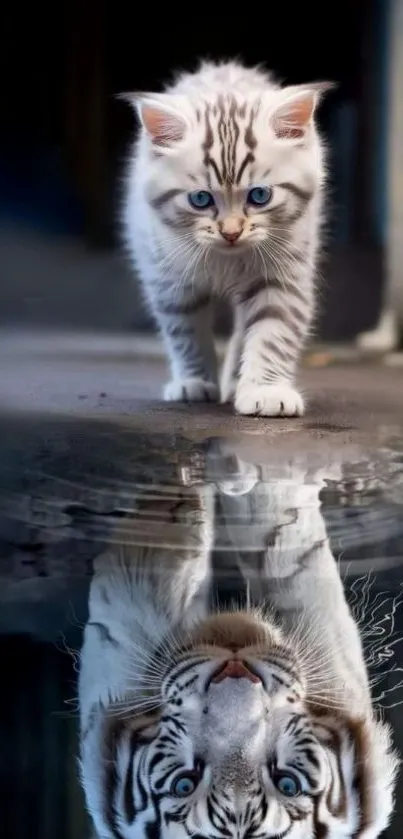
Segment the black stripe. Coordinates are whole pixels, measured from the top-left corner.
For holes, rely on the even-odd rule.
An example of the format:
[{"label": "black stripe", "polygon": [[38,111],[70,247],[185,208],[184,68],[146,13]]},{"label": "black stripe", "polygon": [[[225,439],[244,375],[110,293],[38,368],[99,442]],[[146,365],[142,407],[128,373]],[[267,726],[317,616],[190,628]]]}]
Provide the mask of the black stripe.
[{"label": "black stripe", "polygon": [[288,687],[287,686],[287,682],[281,677],[277,674],[273,673],[271,673],[271,678],[275,681],[279,683],[280,685]]},{"label": "black stripe", "polygon": [[163,735],[159,737],[159,744],[163,746],[166,745],[176,745],[177,743],[177,739],[174,735],[174,734],[170,732],[168,733]]},{"label": "black stripe", "polygon": [[[118,814],[115,803],[116,796],[120,781],[117,770],[117,754],[119,746],[124,739],[124,735],[129,733],[126,721],[116,721],[105,731],[105,765],[106,769],[104,785],[105,791],[104,818],[115,839],[124,839],[117,825]],[[128,745],[129,751],[129,762],[123,786],[123,801],[125,813],[130,823],[134,820],[136,813],[133,796],[133,784],[134,758],[140,747],[145,744],[142,740],[143,728],[149,726],[149,719],[145,725],[131,733]],[[141,779],[141,763],[146,751],[140,757],[140,764],[136,773],[136,780],[138,791],[141,797],[143,811],[148,806],[146,791]]]},{"label": "black stripe", "polygon": [[143,769],[144,760],[146,752],[143,752],[137,767],[136,776],[136,790],[137,796],[140,796],[141,803],[140,808],[138,808],[137,812],[143,812],[147,809],[148,805],[148,796],[146,787],[143,781],[142,773]]},{"label": "black stripe", "polygon": [[165,331],[170,337],[175,338],[192,339],[194,336],[194,331],[192,328],[192,326],[181,320],[179,322],[176,320],[174,321],[170,321],[165,324]]},{"label": "black stripe", "polygon": [[275,356],[277,361],[279,359],[282,361],[291,363],[295,361],[295,354],[278,347],[279,346],[272,341],[265,339],[263,341],[263,346],[266,352]]},{"label": "black stripe", "polygon": [[268,663],[272,665],[277,667],[285,672],[289,676],[296,681],[298,681],[298,675],[292,668],[288,662],[285,664],[283,659],[273,653],[270,657],[268,656],[264,656],[264,660]]},{"label": "black stripe", "polygon": [[295,195],[298,199],[306,203],[312,198],[313,192],[304,190],[297,186],[288,182],[278,184],[278,186],[290,192]]},{"label": "black stripe", "polygon": [[138,739],[137,732],[133,732],[130,739],[130,751],[129,766],[126,775],[123,793],[123,803],[125,815],[128,822],[132,823],[135,817],[135,810],[133,796],[133,780],[134,756],[138,746]]},{"label": "black stripe", "polygon": [[286,323],[286,311],[280,306],[272,304],[264,304],[249,316],[246,321],[246,329],[248,330],[253,326],[263,320],[272,320],[279,321],[282,323]]},{"label": "black stripe", "polygon": [[87,625],[92,627],[97,630],[99,635],[102,642],[106,642],[115,647],[120,647],[119,642],[114,638],[112,636],[107,626],[101,622],[89,621]]},{"label": "black stripe", "polygon": [[[299,339],[302,335],[304,325],[305,327],[305,319],[301,313],[294,307],[289,305],[283,307],[272,304],[266,304],[253,313],[246,321],[246,329],[248,330],[253,326],[263,320],[274,320],[283,324],[288,327]],[[303,320],[303,325],[299,322]]]},{"label": "black stripe", "polygon": [[213,158],[212,159],[209,155],[206,161],[207,166],[210,166],[213,170],[216,176],[218,182],[220,186],[222,186],[224,182],[222,176],[216,163]]},{"label": "black stripe", "polygon": [[145,826],[145,832],[147,839],[160,839],[161,834],[159,821],[154,821],[152,822],[148,821]]},{"label": "black stripe", "polygon": [[176,730],[180,731],[181,733],[186,734],[186,728],[184,724],[175,716],[171,716],[169,719],[169,723],[173,724]]},{"label": "black stripe", "polygon": [[222,825],[222,819],[217,813],[211,796],[208,796],[207,801],[207,813],[208,817],[214,828],[220,829]]},{"label": "black stripe", "polygon": [[165,306],[159,306],[158,309],[162,315],[175,315],[192,314],[197,312],[208,305],[210,302],[210,295],[205,294],[198,297],[198,298],[186,301],[183,301],[179,304],[171,303]]},{"label": "black stripe", "polygon": [[314,832],[315,839],[326,839],[329,835],[328,826],[320,820],[319,812],[320,798],[314,798],[314,816],[313,820]]},{"label": "black stripe", "polygon": [[109,595],[105,586],[101,586],[99,590],[101,599],[106,605],[111,605],[111,601],[110,600]]},{"label": "black stripe", "polygon": [[123,734],[127,729],[124,721],[120,721],[110,727],[105,740],[105,764],[106,768],[105,779],[105,799],[104,818],[114,838],[115,839],[124,839],[117,826],[116,821],[115,797],[119,780],[117,770],[117,748]]},{"label": "black stripe", "polygon": [[[291,284],[287,286],[287,293],[294,297],[304,305],[308,307],[310,302],[305,295],[296,284]],[[297,261],[299,258],[302,264],[306,260],[294,256]],[[287,255],[292,255],[287,253]]]},{"label": "black stripe", "polygon": [[243,174],[247,166],[253,163],[255,159],[254,155],[249,151],[244,158],[239,168],[238,173],[234,182],[238,185],[240,182]]},{"label": "black stripe", "polygon": [[97,716],[100,711],[100,706],[99,702],[96,702],[91,705],[87,718],[86,724],[83,728],[81,734],[83,742],[91,731],[97,719]]},{"label": "black stripe", "polygon": [[[158,779],[154,781],[155,790],[159,792],[164,786],[167,780],[172,773],[172,769],[170,765],[169,767]],[[163,755],[159,755],[161,761],[167,756]],[[150,765],[149,769],[150,775],[152,769],[156,767]]]},{"label": "black stripe", "polygon": [[306,716],[303,714],[293,714],[288,721],[285,727],[284,732],[285,733],[294,732],[297,724],[302,718],[302,720],[306,720]]},{"label": "black stripe", "polygon": [[154,198],[150,200],[150,205],[155,209],[161,209],[164,205],[178,196],[182,194],[183,190],[173,188],[166,191],[160,194]]},{"label": "black stripe", "polygon": [[162,216],[162,222],[167,226],[174,229],[186,229],[194,227],[194,218],[193,214],[182,211],[177,211],[172,218],[168,217]]},{"label": "black stripe", "polygon": [[310,749],[314,741],[313,737],[309,734],[304,733],[302,728],[300,732],[300,735],[304,734],[304,736],[299,737],[297,743],[298,747],[309,747],[309,750]]},{"label": "black stripe", "polygon": [[259,278],[253,281],[248,288],[243,291],[239,296],[239,302],[243,304],[247,303],[261,292],[269,288],[272,283],[263,277],[259,277]]},{"label": "black stripe", "polygon": [[304,753],[306,760],[310,762],[318,771],[320,768],[320,763],[317,757],[314,753],[311,747],[307,747],[309,748],[305,748]]},{"label": "black stripe", "polygon": [[217,129],[221,151],[221,158],[222,176],[223,182],[229,183],[230,175],[226,163],[226,152],[228,149],[229,138],[228,133],[228,128],[225,119],[223,103],[219,103],[220,113],[217,125]]},{"label": "black stripe", "polygon": [[[191,660],[187,660],[180,665],[176,666],[174,673],[169,676],[165,681],[164,687],[166,691],[170,688],[173,682],[174,682],[187,672],[193,667],[210,660],[208,656],[200,656],[193,656]],[[171,717],[164,717],[161,719],[169,720]]]}]

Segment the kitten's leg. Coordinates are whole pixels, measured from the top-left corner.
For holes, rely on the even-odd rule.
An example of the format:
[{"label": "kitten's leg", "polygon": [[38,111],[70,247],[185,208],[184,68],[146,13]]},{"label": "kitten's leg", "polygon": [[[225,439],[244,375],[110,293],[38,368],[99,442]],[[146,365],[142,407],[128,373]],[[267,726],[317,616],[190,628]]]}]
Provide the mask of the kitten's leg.
[{"label": "kitten's leg", "polygon": [[364,351],[381,353],[391,351],[398,347],[400,334],[398,314],[390,307],[385,307],[382,312],[378,323],[374,329],[359,334],[357,338],[357,346]]},{"label": "kitten's leg", "polygon": [[233,333],[229,341],[221,373],[220,382],[220,399],[221,403],[227,403],[232,401],[234,397],[236,386],[237,376],[239,369],[242,353],[244,333],[244,326],[242,314],[242,310],[238,307],[234,313]]},{"label": "kitten's leg", "polygon": [[218,400],[217,367],[213,338],[211,305],[204,302],[197,308],[194,304],[191,311],[184,309],[159,309],[156,314],[169,358],[172,378],[165,388],[164,397],[166,401],[178,401],[191,402],[214,401]]},{"label": "kitten's leg", "polygon": [[251,414],[267,416],[301,416],[304,411],[304,403],[302,397],[294,386],[294,376],[302,344],[307,334],[312,308],[312,290],[307,287],[268,288],[266,282],[263,278],[261,283],[257,283],[253,295],[245,295],[241,303],[245,320],[245,334],[243,351],[238,380],[235,393],[235,408],[241,414]]}]

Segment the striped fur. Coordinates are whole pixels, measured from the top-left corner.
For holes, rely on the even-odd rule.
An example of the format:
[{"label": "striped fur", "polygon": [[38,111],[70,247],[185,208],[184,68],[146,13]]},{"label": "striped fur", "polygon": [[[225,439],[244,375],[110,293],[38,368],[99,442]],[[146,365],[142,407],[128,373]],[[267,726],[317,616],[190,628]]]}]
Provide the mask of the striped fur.
[{"label": "striped fur", "polygon": [[[221,466],[232,463],[228,481],[222,471],[217,500],[228,533],[238,548],[237,571],[248,589],[250,606],[243,611],[210,610],[210,598],[214,495],[212,484],[190,485],[162,498],[161,516],[155,516],[154,499],[148,502],[155,521],[147,542],[134,517],[116,536],[120,548],[100,558],[91,586],[89,614],[82,651],[79,690],[81,721],[81,774],[88,808],[100,839],[211,839],[376,839],[389,821],[397,762],[391,747],[389,729],[373,712],[358,632],[347,606],[334,559],[331,554],[319,500],[323,476],[309,472],[301,459],[282,466],[274,482],[260,477],[252,464],[242,464],[228,451],[222,453]],[[235,656],[248,663],[256,679],[212,679],[219,666]],[[286,769],[298,774],[303,792],[295,798],[284,798],[275,786],[279,771]],[[185,771],[196,787],[189,797],[174,796],[173,782]],[[208,473],[220,474],[220,450],[214,450]],[[229,569],[225,556],[215,571],[225,579]]]},{"label": "striped fur", "polygon": [[[141,130],[130,164],[123,233],[148,301],[163,336],[173,376],[165,391],[166,400],[234,400],[236,410],[243,414],[294,415],[303,413],[303,400],[293,384],[300,351],[311,327],[315,301],[315,272],[322,208],[321,194],[324,181],[323,149],[315,127],[314,115],[318,101],[328,85],[312,84],[301,87],[280,88],[264,71],[232,63],[220,65],[204,64],[195,74],[185,74],[162,94],[131,96],[140,117]],[[216,298],[226,298],[234,312],[234,335],[219,385],[213,343],[212,304]],[[213,197],[213,205],[202,212],[189,205],[188,194],[206,189]],[[270,189],[271,197],[265,206],[251,205],[248,195],[253,185]]]}]

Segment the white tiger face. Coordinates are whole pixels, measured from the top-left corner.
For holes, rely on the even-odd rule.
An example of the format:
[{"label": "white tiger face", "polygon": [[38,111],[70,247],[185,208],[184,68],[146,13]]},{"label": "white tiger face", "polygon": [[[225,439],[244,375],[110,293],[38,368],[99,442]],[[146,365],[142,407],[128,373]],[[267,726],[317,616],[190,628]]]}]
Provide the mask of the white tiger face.
[{"label": "white tiger face", "polygon": [[314,797],[328,787],[331,779],[329,760],[304,706],[304,692],[296,669],[280,646],[266,653],[253,647],[233,652],[225,649],[205,647],[185,656],[166,677],[163,686],[165,712],[159,735],[149,751],[160,756],[154,782],[150,773],[152,792],[162,795],[161,804],[169,836],[261,837],[306,836],[306,826],[299,822],[312,823]]},{"label": "white tiger face", "polygon": [[[245,645],[226,643],[226,624],[223,630],[215,641],[208,634],[195,638],[166,671],[161,684],[162,711],[159,716],[137,718],[120,728],[120,737],[112,736],[113,751],[105,756],[113,771],[108,786],[109,804],[105,810],[108,830],[105,836],[162,839],[320,839],[371,839],[379,835],[379,828],[368,829],[363,790],[363,757],[361,748],[349,723],[312,711],[304,677],[292,652],[273,628],[270,636],[266,625],[244,626]],[[220,628],[217,616],[214,629]]]}]

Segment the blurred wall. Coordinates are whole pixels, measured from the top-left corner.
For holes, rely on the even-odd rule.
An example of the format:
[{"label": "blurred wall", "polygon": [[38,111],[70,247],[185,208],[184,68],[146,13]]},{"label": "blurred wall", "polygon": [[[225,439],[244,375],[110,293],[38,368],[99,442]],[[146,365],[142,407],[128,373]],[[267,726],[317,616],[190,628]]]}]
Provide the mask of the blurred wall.
[{"label": "blurred wall", "polygon": [[42,1],[25,9],[22,21],[19,6],[8,4],[1,18],[0,37],[2,104],[0,111],[0,262],[3,268],[0,289],[0,325],[49,325],[58,329],[147,330],[151,325],[142,305],[135,277],[116,252],[120,246],[116,223],[124,159],[134,130],[133,113],[114,98],[117,92],[129,89],[158,89],[176,68],[192,68],[200,55],[215,58],[238,55],[249,63],[264,62],[288,83],[318,78],[336,79],[339,88],[324,105],[320,118],[331,150],[331,172],[328,235],[329,258],[322,272],[320,332],[329,340],[350,338],[376,321],[382,288],[385,211],[385,164],[386,16],[388,4],[380,0],[342,0],[325,15],[317,13],[317,4],[309,3],[289,9],[283,5],[261,7],[261,25],[246,33],[243,16],[216,10],[213,25],[209,15],[202,16],[195,28],[191,12],[184,14],[177,8],[160,8],[156,24],[154,7],[142,8],[140,21],[136,6],[127,6],[124,12],[109,0],[64,0],[49,10]]},{"label": "blurred wall", "polygon": [[388,131],[388,198],[387,251],[387,296],[391,298],[392,304],[398,308],[403,322],[403,0],[390,0],[391,9],[390,18],[389,108]]}]

